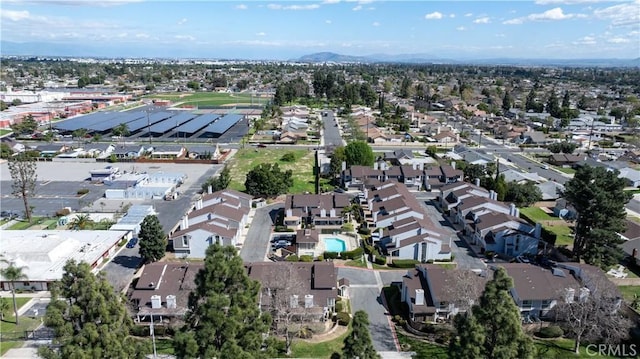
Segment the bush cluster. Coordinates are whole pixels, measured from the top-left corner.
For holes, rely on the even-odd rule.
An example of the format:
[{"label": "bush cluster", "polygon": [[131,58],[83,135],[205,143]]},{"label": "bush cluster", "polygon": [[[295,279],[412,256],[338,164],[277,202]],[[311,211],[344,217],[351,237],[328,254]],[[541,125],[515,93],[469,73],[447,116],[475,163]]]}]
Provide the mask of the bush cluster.
[{"label": "bush cluster", "polygon": [[391,264],[391,266],[398,268],[414,268],[416,264],[420,264],[420,261],[409,259],[394,259]]},{"label": "bush cluster", "polygon": [[345,312],[340,312],[336,314],[336,319],[338,324],[344,326],[348,326],[351,320],[350,314]]},{"label": "bush cluster", "polygon": [[564,333],[563,329],[558,326],[554,325],[550,325],[542,328],[537,332],[536,331],[536,336],[537,336],[541,338],[555,338],[562,337]]}]

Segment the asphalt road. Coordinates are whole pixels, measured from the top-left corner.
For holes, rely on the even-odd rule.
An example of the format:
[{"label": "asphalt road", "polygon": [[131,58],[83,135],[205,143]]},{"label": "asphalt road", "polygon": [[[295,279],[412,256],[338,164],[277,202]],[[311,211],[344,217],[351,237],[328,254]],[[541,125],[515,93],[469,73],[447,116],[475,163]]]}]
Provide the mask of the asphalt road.
[{"label": "asphalt road", "polygon": [[114,288],[118,292],[123,291],[128,285],[136,271],[142,264],[142,261],[138,252],[139,245],[137,245],[133,248],[127,248],[126,246],[108,263],[103,267],[102,272],[104,272],[108,281]]},{"label": "asphalt road", "polygon": [[337,123],[333,112],[329,110],[325,111],[322,111],[322,114],[326,112],[327,116],[323,116],[324,134],[323,134],[325,146],[333,146],[335,147],[344,145],[344,142],[341,136],[339,128],[337,127]]},{"label": "asphalt road", "polygon": [[[381,289],[376,282],[374,271],[361,268],[338,267],[338,278],[348,278],[351,284],[349,289],[352,312],[362,310],[368,313],[370,323],[369,327],[374,347],[377,351],[397,351],[390,325],[387,309],[383,306],[381,296]],[[396,276],[402,277],[403,271],[399,271]],[[387,286],[391,281],[388,283],[381,283]]]},{"label": "asphalt road", "polygon": [[270,236],[277,212],[283,208],[282,202],[257,209],[246,236],[241,250],[240,255],[244,262],[261,262],[267,260],[267,255],[270,248]]}]

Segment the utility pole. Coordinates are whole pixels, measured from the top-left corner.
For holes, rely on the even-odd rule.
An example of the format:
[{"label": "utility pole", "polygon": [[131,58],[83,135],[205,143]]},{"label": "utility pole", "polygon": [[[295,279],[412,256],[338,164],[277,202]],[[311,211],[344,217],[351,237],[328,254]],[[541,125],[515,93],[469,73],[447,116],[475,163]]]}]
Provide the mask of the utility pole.
[{"label": "utility pole", "polygon": [[148,108],[146,111],[148,126],[148,131],[149,143],[151,146],[152,141],[150,125],[149,110]]},{"label": "utility pole", "polygon": [[157,358],[157,354],[155,337],[154,326],[154,322],[153,315],[152,313],[151,318],[150,333],[152,337],[153,349],[153,357],[154,359]]}]

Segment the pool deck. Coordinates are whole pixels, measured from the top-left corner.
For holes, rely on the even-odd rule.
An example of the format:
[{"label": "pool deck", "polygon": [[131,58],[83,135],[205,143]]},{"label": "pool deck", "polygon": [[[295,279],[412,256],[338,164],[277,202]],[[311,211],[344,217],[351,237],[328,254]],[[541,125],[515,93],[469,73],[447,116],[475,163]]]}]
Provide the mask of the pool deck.
[{"label": "pool deck", "polygon": [[358,247],[357,239],[356,238],[341,234],[320,234],[318,244],[314,252],[315,257],[322,255],[326,250],[324,239],[329,238],[334,238],[342,240],[345,242],[346,251],[350,251]]}]

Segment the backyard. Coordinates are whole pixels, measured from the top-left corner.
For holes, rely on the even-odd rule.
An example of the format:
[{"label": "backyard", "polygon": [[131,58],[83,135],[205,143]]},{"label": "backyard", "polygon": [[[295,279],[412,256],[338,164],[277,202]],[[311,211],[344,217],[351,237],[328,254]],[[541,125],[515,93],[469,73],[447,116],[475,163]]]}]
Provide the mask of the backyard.
[{"label": "backyard", "polygon": [[[238,151],[229,162],[231,177],[231,181],[229,188],[241,191],[245,189],[244,183],[246,179],[246,174],[256,166],[262,163],[277,163],[282,171],[292,170],[293,174],[293,184],[288,193],[292,194],[309,192],[315,194],[314,176],[313,172],[314,158],[314,152],[306,150],[272,148],[245,148]],[[285,153],[292,153],[295,157],[295,161],[283,161],[282,158]]]},{"label": "backyard", "polygon": [[[15,317],[13,313],[13,302],[11,297],[2,297],[0,300],[9,302],[10,306],[10,310],[4,313],[5,314],[4,319],[0,323],[0,332],[2,336],[2,340],[0,342],[0,356],[5,354],[10,349],[23,346],[25,331],[37,329],[41,322],[39,319],[21,316],[19,325],[15,325]],[[18,309],[28,302],[31,298],[20,297],[16,298]]]}]

